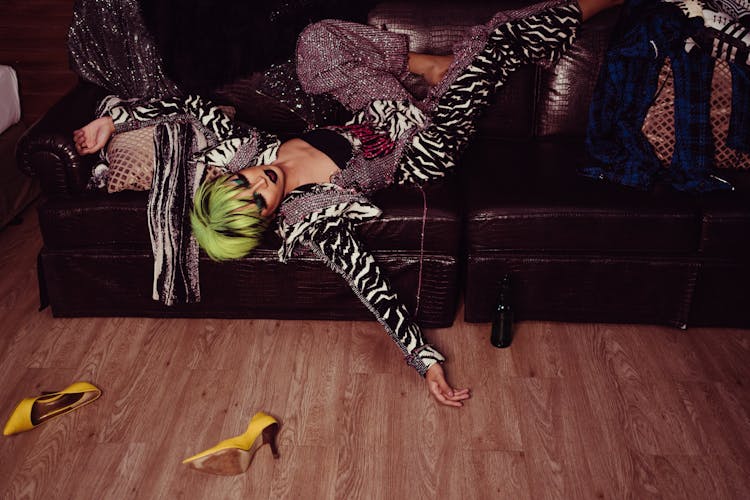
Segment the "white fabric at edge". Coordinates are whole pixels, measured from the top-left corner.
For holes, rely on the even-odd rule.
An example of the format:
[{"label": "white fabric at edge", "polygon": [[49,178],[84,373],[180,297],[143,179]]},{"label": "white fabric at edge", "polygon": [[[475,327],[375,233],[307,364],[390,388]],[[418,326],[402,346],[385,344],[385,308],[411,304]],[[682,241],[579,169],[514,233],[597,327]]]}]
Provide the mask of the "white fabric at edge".
[{"label": "white fabric at edge", "polygon": [[4,65],[0,65],[0,134],[19,121],[21,116],[21,112],[17,78],[16,73],[13,68]]}]

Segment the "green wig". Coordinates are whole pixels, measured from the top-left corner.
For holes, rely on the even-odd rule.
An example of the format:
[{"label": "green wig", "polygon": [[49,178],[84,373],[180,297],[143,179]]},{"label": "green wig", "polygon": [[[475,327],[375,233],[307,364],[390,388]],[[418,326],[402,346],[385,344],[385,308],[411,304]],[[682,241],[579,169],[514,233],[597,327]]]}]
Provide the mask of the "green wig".
[{"label": "green wig", "polygon": [[237,196],[243,188],[235,183],[229,181],[231,175],[227,174],[202,184],[197,191],[194,200],[194,204],[190,214],[192,230],[195,238],[211,259],[217,261],[242,258],[259,244],[268,225],[268,219],[260,214],[261,210],[251,198],[250,200]]}]

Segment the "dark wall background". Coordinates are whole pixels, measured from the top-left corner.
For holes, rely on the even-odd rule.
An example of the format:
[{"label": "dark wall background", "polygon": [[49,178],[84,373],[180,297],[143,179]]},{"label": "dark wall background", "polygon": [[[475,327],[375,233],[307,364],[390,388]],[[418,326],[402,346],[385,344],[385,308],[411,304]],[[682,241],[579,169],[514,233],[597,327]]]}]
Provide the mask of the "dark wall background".
[{"label": "dark wall background", "polygon": [[161,50],[168,74],[187,91],[205,94],[212,88],[254,71],[265,69],[272,63],[283,61],[293,55],[297,35],[308,23],[325,18],[335,18],[364,21],[368,10],[377,2],[369,0],[360,1],[344,0],[294,0],[288,1],[248,0],[140,0],[144,17]]},{"label": "dark wall background", "polygon": [[[144,17],[159,43],[163,43],[162,51],[168,71],[175,80],[183,82],[189,90],[201,92],[255,70],[264,69],[275,61],[281,61],[292,55],[297,33],[310,22],[330,17],[362,21],[376,1],[313,0],[271,1],[265,0],[141,0]],[[23,119],[26,124],[31,124],[76,83],[78,77],[69,69],[66,45],[68,27],[71,19],[74,0],[0,0],[0,64],[12,66],[18,73]]]},{"label": "dark wall background", "polygon": [[21,97],[22,119],[27,125],[32,123],[42,115],[46,110],[74,85],[77,79],[74,73],[69,70],[66,45],[67,31],[72,15],[73,0],[0,0],[0,64],[12,66],[17,72]]}]

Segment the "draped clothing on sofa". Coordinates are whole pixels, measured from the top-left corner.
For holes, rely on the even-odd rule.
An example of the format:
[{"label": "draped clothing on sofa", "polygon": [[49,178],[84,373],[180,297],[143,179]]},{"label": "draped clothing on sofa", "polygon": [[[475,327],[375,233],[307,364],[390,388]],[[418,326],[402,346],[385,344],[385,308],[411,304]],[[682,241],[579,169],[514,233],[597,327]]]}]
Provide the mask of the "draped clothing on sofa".
[{"label": "draped clothing on sofa", "polygon": [[[607,53],[591,105],[585,145],[594,163],[581,171],[584,175],[608,180],[640,189],[649,189],[656,180],[663,180],[680,191],[706,191],[732,188],[730,184],[713,172],[714,147],[710,119],[711,80],[715,56],[730,60],[733,82],[732,113],[728,145],[741,151],[750,151],[750,69],[747,49],[750,45],[750,31],[728,18],[720,29],[704,16],[713,11],[705,7],[709,2],[652,1],[631,1],[622,35]],[[642,130],[644,120],[657,92],[658,75],[667,57],[671,61],[675,82],[675,152],[669,169],[663,168]]]}]

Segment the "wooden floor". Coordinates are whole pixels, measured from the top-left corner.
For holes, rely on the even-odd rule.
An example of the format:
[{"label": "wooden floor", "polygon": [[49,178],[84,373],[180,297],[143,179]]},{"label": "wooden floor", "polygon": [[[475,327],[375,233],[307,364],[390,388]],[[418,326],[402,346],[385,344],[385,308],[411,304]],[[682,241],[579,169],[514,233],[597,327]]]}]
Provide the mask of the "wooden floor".
[{"label": "wooden floor", "polygon": [[[35,256],[40,244],[35,214],[28,211],[24,224],[0,231],[0,411],[5,419],[21,398],[61,388],[76,380],[92,381],[104,390],[100,400],[24,434],[0,438],[0,498],[126,499],[226,498],[383,499],[439,498],[578,499],[597,498],[750,499],[750,331],[717,329],[677,330],[665,327],[539,323],[520,323],[512,349],[500,350],[488,346],[488,325],[470,325],[458,320],[453,328],[427,332],[450,358],[446,368],[455,385],[470,385],[475,395],[462,410],[439,407],[430,400],[420,378],[402,363],[394,346],[375,322],[332,322],[114,318],[94,319],[53,319],[49,310],[37,311]],[[244,430],[250,417],[262,409],[281,419],[280,460],[273,460],[268,446],[260,449],[247,473],[223,478],[196,472],[180,464],[182,459]]]}]

